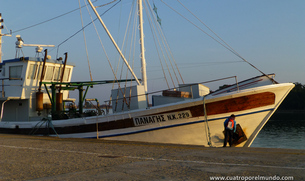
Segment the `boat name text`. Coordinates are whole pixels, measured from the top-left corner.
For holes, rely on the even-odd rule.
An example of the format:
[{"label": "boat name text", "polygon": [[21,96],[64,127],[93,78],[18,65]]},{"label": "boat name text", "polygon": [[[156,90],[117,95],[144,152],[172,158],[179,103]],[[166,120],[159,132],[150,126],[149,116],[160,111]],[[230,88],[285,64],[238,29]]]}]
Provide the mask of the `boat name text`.
[{"label": "boat name text", "polygon": [[188,109],[187,111],[175,112],[164,114],[154,115],[150,116],[146,116],[133,118],[134,125],[137,126],[142,126],[144,125],[157,123],[169,121],[174,120],[184,119],[192,117],[191,113]]}]

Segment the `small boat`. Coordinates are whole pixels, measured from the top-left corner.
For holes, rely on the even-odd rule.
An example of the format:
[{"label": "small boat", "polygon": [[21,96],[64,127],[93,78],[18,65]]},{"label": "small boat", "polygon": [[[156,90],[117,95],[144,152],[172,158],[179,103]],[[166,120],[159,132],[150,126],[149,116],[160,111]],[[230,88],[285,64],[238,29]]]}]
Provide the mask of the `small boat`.
[{"label": "small boat", "polygon": [[[249,147],[260,131],[295,85],[291,83],[277,83],[274,79],[274,74],[265,74],[226,86],[213,92],[204,84],[221,80],[219,79],[194,83],[181,83],[173,88],[151,93],[147,89],[146,63],[145,56],[142,9],[143,7],[142,0],[137,1],[138,8],[140,35],[140,50],[142,79],[138,79],[122,52],[114,40],[92,2],[88,0],[88,3],[106,31],[130,73],[132,78],[110,80],[78,82],[71,82],[74,65],[67,60],[67,53],[64,60],[59,58],[54,60],[48,56],[47,50],[42,53],[42,47],[50,47],[50,45],[36,45],[36,55],[45,55],[41,57],[32,57],[16,56],[23,46],[31,46],[24,43],[21,37],[17,35],[17,50],[15,59],[2,61],[0,65],[1,95],[0,102],[1,110],[0,133],[13,134],[26,134],[56,136],[63,138],[99,138],[109,140],[119,140],[175,144],[198,145],[217,147],[223,146],[224,134],[224,120],[233,113],[238,124],[237,136],[233,143],[238,147]],[[86,111],[84,107],[87,91],[96,85],[117,83],[117,87],[112,89],[111,98],[106,106],[106,110],[102,110],[98,106],[96,111]],[[75,104],[76,99],[69,98],[69,92],[74,90],[79,92],[78,100],[79,104]],[[119,82],[133,82],[133,85],[122,87]],[[237,77],[227,77],[231,79]]]}]

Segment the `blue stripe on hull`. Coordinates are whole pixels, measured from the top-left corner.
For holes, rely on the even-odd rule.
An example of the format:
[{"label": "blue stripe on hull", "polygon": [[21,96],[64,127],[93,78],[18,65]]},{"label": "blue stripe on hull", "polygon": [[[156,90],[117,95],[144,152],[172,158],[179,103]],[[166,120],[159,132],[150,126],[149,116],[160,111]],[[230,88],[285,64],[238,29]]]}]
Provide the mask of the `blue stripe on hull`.
[{"label": "blue stripe on hull", "polygon": [[[147,129],[136,131],[124,133],[115,134],[99,136],[99,138],[106,138],[120,136],[128,135],[132,134],[136,134],[146,132],[153,131],[157,130],[170,128],[182,126],[188,125],[202,123],[206,121],[204,120],[200,120],[198,121],[190,122],[178,124],[165,126],[153,128]],[[271,111],[275,109],[273,108],[271,109],[269,109],[258,111],[253,112],[249,113],[235,115],[236,117],[260,113],[262,112]],[[213,121],[221,119],[225,119],[228,117],[220,117],[218,118],[210,119],[207,121]],[[96,138],[96,136],[94,137],[84,137],[87,138]]]}]

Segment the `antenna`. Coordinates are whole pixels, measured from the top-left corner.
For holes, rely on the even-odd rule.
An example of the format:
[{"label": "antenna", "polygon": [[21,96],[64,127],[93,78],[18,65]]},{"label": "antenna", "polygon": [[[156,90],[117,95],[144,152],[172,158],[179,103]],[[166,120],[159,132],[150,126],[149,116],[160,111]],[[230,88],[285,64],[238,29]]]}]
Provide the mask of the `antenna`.
[{"label": "antenna", "polygon": [[21,51],[23,55],[22,48],[24,46],[26,46],[35,47],[36,53],[35,57],[39,57],[40,52],[42,54],[43,47],[55,47],[55,45],[51,45],[37,44],[24,44],[24,42],[20,35],[16,35],[17,40],[15,44],[16,44],[16,57],[14,58],[19,58],[19,55]]}]

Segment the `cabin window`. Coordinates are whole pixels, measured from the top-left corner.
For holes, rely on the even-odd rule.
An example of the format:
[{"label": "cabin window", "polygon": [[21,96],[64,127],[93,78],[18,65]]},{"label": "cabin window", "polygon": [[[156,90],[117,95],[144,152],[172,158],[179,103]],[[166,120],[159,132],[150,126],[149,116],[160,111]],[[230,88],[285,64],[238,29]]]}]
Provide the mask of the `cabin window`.
[{"label": "cabin window", "polygon": [[[43,70],[43,66],[41,64],[38,69],[37,76],[37,77],[40,81],[41,78],[41,75]],[[44,73],[43,78],[43,80],[46,74]],[[45,70],[46,72],[46,68],[45,66]]]},{"label": "cabin window", "polygon": [[37,65],[35,64],[31,64],[29,68],[28,73],[27,79],[35,79],[37,70]]},{"label": "cabin window", "polygon": [[55,71],[53,79],[55,81],[59,81],[61,76],[61,70],[63,70],[59,67],[55,67]]},{"label": "cabin window", "polygon": [[70,72],[71,68],[65,68],[64,74],[63,81],[68,81],[69,79]]},{"label": "cabin window", "polygon": [[52,66],[48,66],[46,70],[45,79],[46,80],[50,80],[48,81],[52,80],[54,69],[54,67]]},{"label": "cabin window", "polygon": [[9,79],[21,79],[22,67],[24,66],[20,65],[18,66],[10,66],[9,69]]}]

